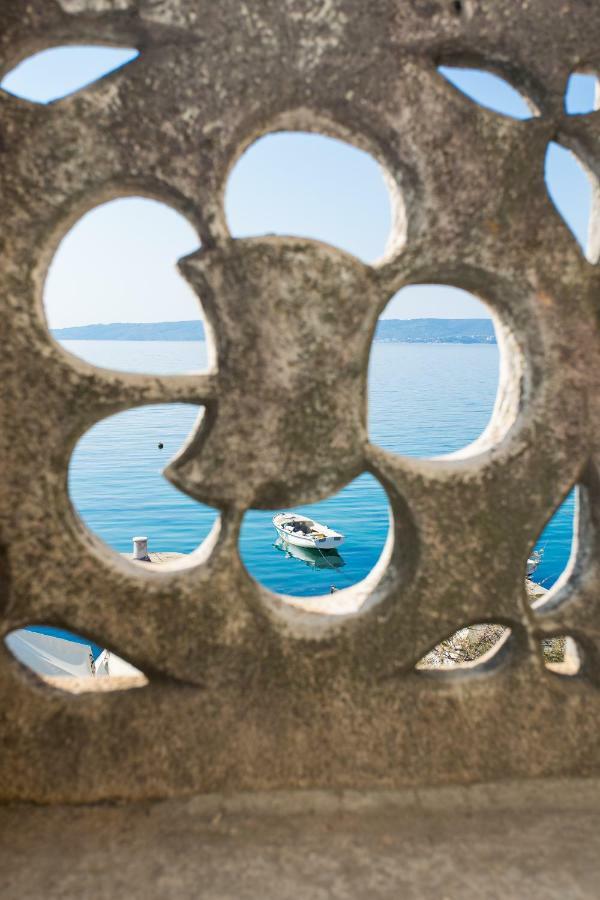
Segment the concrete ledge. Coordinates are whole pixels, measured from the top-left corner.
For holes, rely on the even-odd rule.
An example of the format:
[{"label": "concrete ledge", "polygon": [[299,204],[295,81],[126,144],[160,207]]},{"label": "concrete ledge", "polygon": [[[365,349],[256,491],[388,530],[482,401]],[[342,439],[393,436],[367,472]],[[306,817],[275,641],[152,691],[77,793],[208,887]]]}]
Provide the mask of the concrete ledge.
[{"label": "concrete ledge", "polygon": [[41,681],[60,690],[75,694],[90,693],[100,693],[112,691],[127,690],[144,686],[149,683],[145,676],[141,674],[137,676],[109,676],[101,678],[73,678],[58,676],[39,676]]},{"label": "concrete ledge", "polygon": [[130,900],[218,898],[276,898],[280,900],[340,898],[401,898],[407,900],[477,900],[492,898],[523,898],[545,900],[597,898],[600,879],[600,783],[596,781],[546,781],[389,792],[282,792],[224,797],[215,795],[157,803],[47,808],[23,806],[1,808],[0,895],[5,900],[126,897]]}]

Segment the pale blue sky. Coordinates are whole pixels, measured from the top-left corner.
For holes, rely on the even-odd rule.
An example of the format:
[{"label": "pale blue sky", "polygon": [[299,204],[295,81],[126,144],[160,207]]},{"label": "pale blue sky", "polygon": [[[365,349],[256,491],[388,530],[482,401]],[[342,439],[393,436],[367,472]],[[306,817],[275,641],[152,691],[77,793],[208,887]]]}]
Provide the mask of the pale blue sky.
[{"label": "pale blue sky", "polygon": [[[390,227],[389,197],[378,165],[366,154],[350,146],[318,135],[284,133],[265,137],[249,148],[232,172],[226,194],[226,217],[234,236],[274,233],[308,236],[328,242],[371,262],[383,254]],[[177,259],[198,247],[197,235],[183,217],[161,204],[138,197],[110,202],[89,212],[71,231],[60,246],[47,279],[45,298],[50,327],[117,321],[152,321],[190,319],[199,315],[196,297],[173,267]],[[39,53],[13,70],[1,83],[4,90],[41,103],[60,98],[134,58],[136,51],[94,47],[63,47]],[[590,183],[571,154],[554,144],[549,150],[545,170],[551,194],[580,243],[585,245],[590,204]],[[461,317],[486,315],[485,307],[463,291],[431,285],[409,287],[387,305],[385,317],[412,318],[424,316]],[[486,73],[443,68],[444,75],[475,100],[499,112],[526,119],[530,114],[521,96],[500,79]],[[571,80],[566,103],[568,112],[579,113],[593,110],[595,78],[575,75]]]}]

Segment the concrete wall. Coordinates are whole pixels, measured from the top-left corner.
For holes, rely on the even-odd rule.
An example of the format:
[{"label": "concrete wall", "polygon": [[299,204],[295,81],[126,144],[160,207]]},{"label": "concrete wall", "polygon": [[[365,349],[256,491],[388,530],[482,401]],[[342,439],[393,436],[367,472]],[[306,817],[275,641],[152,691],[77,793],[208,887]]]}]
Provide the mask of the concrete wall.
[{"label": "concrete wall", "polygon": [[[0,612],[3,634],[30,623],[56,624],[88,636],[144,671],[150,682],[138,690],[71,695],[34,679],[4,649],[0,652],[1,798],[6,801],[71,802],[177,797],[188,793],[286,788],[396,788],[499,779],[598,774],[600,701],[597,441],[599,430],[598,268],[584,257],[550,201],[542,173],[549,140],[570,148],[596,173],[600,162],[598,114],[569,117],[562,105],[567,78],[576,67],[600,67],[600,20],[586,0],[330,0],[266,0],[256,3],[192,0],[9,0],[0,6],[0,73],[36,51],[58,44],[99,42],[139,47],[136,62],[50,107],[0,95],[0,333]],[[181,262],[181,272],[198,294],[213,332],[217,351],[214,371],[202,376],[146,377],[100,371],[66,354],[50,336],[41,307],[44,279],[57,244],[77,219],[99,202],[131,194],[149,195],[180,210],[196,228],[203,249]],[[369,443],[366,427],[366,370],[375,323],[390,297],[405,284],[438,281],[467,289],[488,303],[496,316],[504,357],[500,394],[490,429],[465,455],[442,462],[397,457]],[[195,556],[150,573],[109,552],[89,535],[68,501],[67,469],[73,446],[86,429],[107,415],[142,404],[185,401],[206,406],[193,440],[167,468],[168,477],[191,496],[221,509],[221,526]],[[371,153],[385,169],[396,201],[396,221],[386,257],[372,267],[315,241],[270,237],[232,241],[225,224],[223,193],[228,173],[242,150],[261,135],[279,128],[313,130],[345,140]],[[253,582],[240,562],[237,545],[243,511],[322,500],[366,470],[375,475],[387,491],[394,521],[384,559],[366,582],[317,604],[290,604]],[[576,482],[582,487],[577,557],[568,579],[532,610],[524,586],[524,563],[545,523]],[[522,123],[485,110],[456,91],[435,70],[440,61],[497,71],[532,100],[540,115]],[[470,668],[430,675],[414,668],[435,643],[477,621],[506,624],[512,635],[495,654]],[[541,640],[569,634],[581,649],[583,664],[577,676],[556,675],[543,665]],[[320,416],[323,371],[336,383]],[[327,448],[316,468],[313,447]]]}]

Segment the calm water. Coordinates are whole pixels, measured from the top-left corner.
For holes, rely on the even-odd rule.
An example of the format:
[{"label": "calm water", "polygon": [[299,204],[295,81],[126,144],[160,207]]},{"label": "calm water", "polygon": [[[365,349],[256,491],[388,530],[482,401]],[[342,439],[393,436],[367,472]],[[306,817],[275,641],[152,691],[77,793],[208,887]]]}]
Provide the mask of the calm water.
[{"label": "calm water", "polygon": [[[206,537],[216,518],[217,512],[186,497],[168,483],[160,471],[185,440],[199,412],[199,407],[174,404],[133,409],[100,422],[79,441],[70,466],[70,488],[73,504],[89,527],[116,551],[130,551],[132,535],[148,534],[152,550],[191,552]],[[375,343],[370,361],[369,420],[371,440],[389,450],[413,456],[432,456],[454,451],[473,441],[484,430],[493,409],[498,373],[498,355],[496,346],[475,345]],[[373,476],[363,475],[335,496],[317,504],[296,508],[347,535],[339,556],[291,555],[277,545],[270,512],[251,511],[245,516],[240,542],[241,556],[252,575],[273,590],[296,595],[326,594],[332,585],[343,588],[366,576],[379,557],[389,528],[386,494]],[[206,344],[181,342],[68,342],[63,347],[95,364],[123,370],[166,374],[205,368]],[[552,520],[539,541],[546,553],[535,578],[550,587],[564,567],[570,554],[574,500],[570,497]]]}]

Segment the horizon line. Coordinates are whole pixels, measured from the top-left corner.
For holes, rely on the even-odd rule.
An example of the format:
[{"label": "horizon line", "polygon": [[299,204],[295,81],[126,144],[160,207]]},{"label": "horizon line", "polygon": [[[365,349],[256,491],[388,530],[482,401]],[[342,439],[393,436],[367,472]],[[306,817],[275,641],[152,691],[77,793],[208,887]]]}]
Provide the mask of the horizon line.
[{"label": "horizon line", "polygon": [[[51,331],[61,330],[69,328],[78,328],[117,325],[160,325],[183,324],[204,324],[204,318],[199,319],[155,320],[148,321],[130,320],[113,321],[107,322],[92,322],[64,325],[59,325],[49,326]],[[438,316],[390,317],[379,316],[378,321],[437,321],[487,321],[493,318],[491,314],[487,316]]]}]

